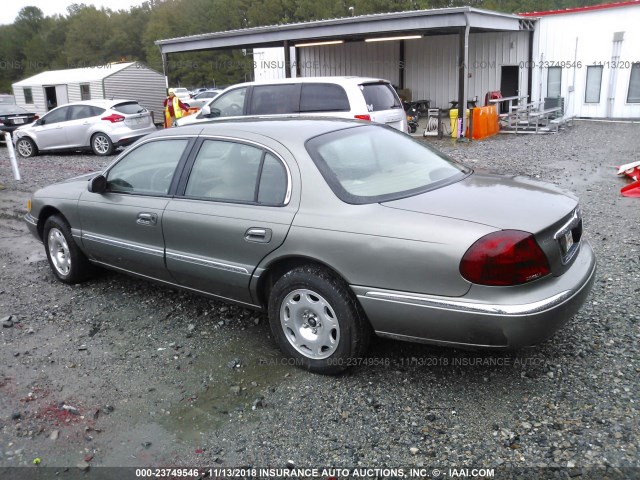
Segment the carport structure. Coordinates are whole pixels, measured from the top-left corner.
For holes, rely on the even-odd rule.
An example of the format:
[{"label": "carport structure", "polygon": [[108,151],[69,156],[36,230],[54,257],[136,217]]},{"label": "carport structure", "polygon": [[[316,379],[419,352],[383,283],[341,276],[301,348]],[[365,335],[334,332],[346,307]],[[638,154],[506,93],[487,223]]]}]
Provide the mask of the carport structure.
[{"label": "carport structure", "polygon": [[447,108],[451,98],[456,99],[461,119],[467,99],[482,98],[487,91],[503,90],[503,97],[511,94],[528,95],[532,72],[530,67],[534,19],[469,7],[448,8],[368,15],[225,31],[156,41],[161,52],[165,75],[168,74],[168,58],[170,54],[205,50],[248,49],[271,47],[284,47],[284,66],[292,65],[297,68],[285,68],[285,76],[290,77],[292,73],[303,76],[322,75],[359,75],[386,78],[399,87],[412,89],[414,100],[420,98],[430,99],[440,107]]}]

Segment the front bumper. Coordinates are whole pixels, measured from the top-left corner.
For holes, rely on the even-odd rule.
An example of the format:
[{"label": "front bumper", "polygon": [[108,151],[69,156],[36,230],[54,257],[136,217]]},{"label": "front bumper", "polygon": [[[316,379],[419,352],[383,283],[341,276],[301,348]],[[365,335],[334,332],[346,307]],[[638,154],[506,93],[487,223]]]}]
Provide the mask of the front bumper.
[{"label": "front bumper", "polygon": [[444,297],[352,286],[373,328],[379,336],[416,342],[467,347],[508,348],[513,349],[535,344],[547,339],[576,313],[585,301],[595,279],[596,259],[590,244],[586,240],[581,243],[580,251],[571,267],[562,276],[539,280],[531,284],[514,287],[484,287],[474,285],[464,297]]},{"label": "front bumper", "polygon": [[24,217],[24,220],[30,233],[36,237],[39,241],[42,241],[38,231],[38,219],[32,216],[31,213],[27,213]]}]

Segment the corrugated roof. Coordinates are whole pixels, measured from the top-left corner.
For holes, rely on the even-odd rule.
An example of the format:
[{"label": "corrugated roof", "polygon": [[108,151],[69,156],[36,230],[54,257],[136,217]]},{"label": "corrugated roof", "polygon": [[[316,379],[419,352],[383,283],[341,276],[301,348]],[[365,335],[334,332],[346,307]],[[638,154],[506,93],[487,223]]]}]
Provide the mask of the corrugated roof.
[{"label": "corrugated roof", "polygon": [[466,6],[462,7],[453,7],[439,8],[424,10],[414,10],[394,12],[369,14],[298,22],[253,27],[186,36],[157,40],[153,43],[160,45],[170,43],[228,36],[240,34],[245,35],[255,33],[260,33],[310,27],[375,22],[380,20],[397,19],[409,19],[417,17],[453,14],[466,12],[471,13],[481,13],[481,14],[507,18],[518,18],[518,14],[511,14]]},{"label": "corrugated roof", "polygon": [[58,70],[46,71],[20,81],[13,84],[13,86],[49,85],[72,83],[83,83],[95,81],[99,81],[134,64],[132,61],[127,63],[117,63],[91,66],[80,68]]},{"label": "corrugated roof", "polygon": [[529,17],[538,17],[562,14],[587,12],[629,6],[640,6],[640,0],[633,0],[629,1],[595,5],[591,6],[577,7],[558,10],[553,10],[537,12],[529,12],[521,13],[518,15]]}]

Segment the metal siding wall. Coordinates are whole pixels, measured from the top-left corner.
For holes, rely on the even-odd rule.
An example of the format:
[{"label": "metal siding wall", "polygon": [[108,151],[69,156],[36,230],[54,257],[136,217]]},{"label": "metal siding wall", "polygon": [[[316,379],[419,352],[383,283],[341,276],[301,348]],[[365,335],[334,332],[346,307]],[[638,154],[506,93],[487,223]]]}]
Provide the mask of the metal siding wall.
[{"label": "metal siding wall", "polygon": [[[609,82],[612,71],[610,64],[613,47],[613,38],[614,32],[624,31],[624,39],[620,53],[620,60],[624,62],[638,61],[638,45],[640,45],[640,30],[636,27],[640,22],[640,6],[636,5],[596,11],[546,16],[539,19],[534,44],[534,61],[575,61],[577,40],[577,60],[583,64],[580,68],[563,68],[561,91],[565,100],[567,114],[583,117],[605,118]],[[613,118],[640,118],[640,104],[630,104],[626,102],[629,86],[630,68],[618,68],[615,84]],[[602,62],[603,68],[599,104],[585,104],[587,66]],[[535,68],[533,79],[533,86],[535,98],[545,98],[547,89],[547,68]],[[574,92],[569,92],[569,86],[574,86]]]},{"label": "metal siding wall", "polygon": [[[165,82],[163,75],[140,64],[134,64],[104,79],[104,98],[119,98],[132,100],[136,100],[143,106],[149,110],[154,112],[154,121],[161,122],[163,118],[163,108],[162,104],[166,95]],[[92,83],[92,97],[94,96]]]},{"label": "metal siding wall", "polygon": [[318,76],[331,76],[352,75],[387,79],[394,85],[399,85],[399,42],[352,42],[345,44],[298,48],[300,73],[301,77]]},{"label": "metal siding wall", "polygon": [[81,101],[81,97],[80,84],[73,83],[67,85],[67,93],[69,102],[74,102]]},{"label": "metal siding wall", "polygon": [[[35,85],[33,86],[22,86],[12,87],[16,102],[17,105],[22,107],[41,116],[47,112],[45,101],[43,85]],[[32,90],[33,104],[26,104],[23,89],[25,88],[31,88]]]}]

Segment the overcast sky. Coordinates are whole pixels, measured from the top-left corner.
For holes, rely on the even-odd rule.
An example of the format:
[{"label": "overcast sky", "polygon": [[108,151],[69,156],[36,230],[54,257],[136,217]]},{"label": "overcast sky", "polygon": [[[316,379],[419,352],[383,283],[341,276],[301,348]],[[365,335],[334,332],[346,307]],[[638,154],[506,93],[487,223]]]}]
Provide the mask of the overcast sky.
[{"label": "overcast sky", "polygon": [[26,6],[35,6],[41,9],[46,17],[56,14],[66,15],[68,6],[74,3],[83,3],[87,5],[93,5],[97,8],[103,7],[107,7],[113,10],[123,9],[127,9],[132,6],[142,4],[145,0],[1,0],[0,11],[0,24],[8,24],[13,23],[20,10]]}]

